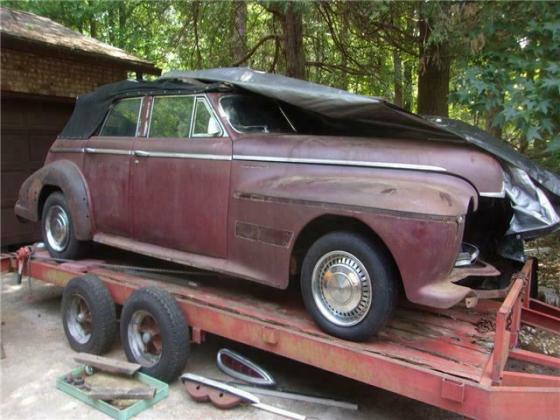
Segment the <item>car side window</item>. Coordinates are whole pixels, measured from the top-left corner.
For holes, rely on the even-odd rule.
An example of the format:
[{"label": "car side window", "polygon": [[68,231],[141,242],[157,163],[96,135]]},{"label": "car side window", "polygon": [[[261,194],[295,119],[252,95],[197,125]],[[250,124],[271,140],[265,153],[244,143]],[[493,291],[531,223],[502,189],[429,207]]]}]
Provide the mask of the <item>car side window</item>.
[{"label": "car side window", "polygon": [[126,99],[122,99],[115,103],[110,110],[108,115],[100,131],[99,136],[112,136],[133,137],[136,135],[140,110],[142,101],[142,98],[128,98]]},{"label": "car side window", "polygon": [[216,118],[211,111],[210,107],[204,98],[196,98],[196,104],[193,131],[192,133],[193,137],[213,137],[221,135],[221,128]]},{"label": "car side window", "polygon": [[159,97],[154,97],[152,108],[148,137],[177,138],[185,138],[189,137],[190,131],[190,127],[194,104],[194,98],[190,96],[163,96]]}]

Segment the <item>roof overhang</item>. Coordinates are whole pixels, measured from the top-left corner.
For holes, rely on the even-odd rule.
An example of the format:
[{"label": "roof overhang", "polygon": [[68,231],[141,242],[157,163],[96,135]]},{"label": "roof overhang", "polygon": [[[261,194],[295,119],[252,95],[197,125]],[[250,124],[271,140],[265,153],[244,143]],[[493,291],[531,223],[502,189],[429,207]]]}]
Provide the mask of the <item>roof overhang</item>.
[{"label": "roof overhang", "polygon": [[138,61],[123,59],[102,54],[59,45],[50,44],[2,32],[0,35],[0,41],[3,49],[9,49],[27,52],[42,55],[47,55],[51,57],[63,58],[67,59],[72,56],[81,61],[100,64],[102,63],[128,71],[132,71],[143,74],[160,75],[162,71],[152,63],[145,61]]}]

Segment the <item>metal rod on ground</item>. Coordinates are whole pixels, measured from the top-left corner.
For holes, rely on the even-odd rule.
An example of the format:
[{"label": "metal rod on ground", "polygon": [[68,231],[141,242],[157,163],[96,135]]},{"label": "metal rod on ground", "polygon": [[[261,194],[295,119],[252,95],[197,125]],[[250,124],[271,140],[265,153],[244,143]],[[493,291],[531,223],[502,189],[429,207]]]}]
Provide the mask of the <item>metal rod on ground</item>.
[{"label": "metal rod on ground", "polygon": [[357,404],[326,398],[302,394],[256,387],[237,383],[231,383],[231,385],[254,394],[292,400],[305,402],[340,408],[357,411],[359,408]]},{"label": "metal rod on ground", "polygon": [[266,404],[261,403],[259,398],[253,394],[222,382],[214,380],[198,375],[190,373],[181,375],[182,382],[190,381],[211,387],[239,397],[244,401],[250,404],[254,407],[289,418],[296,420],[306,420],[306,416],[285,410]]}]

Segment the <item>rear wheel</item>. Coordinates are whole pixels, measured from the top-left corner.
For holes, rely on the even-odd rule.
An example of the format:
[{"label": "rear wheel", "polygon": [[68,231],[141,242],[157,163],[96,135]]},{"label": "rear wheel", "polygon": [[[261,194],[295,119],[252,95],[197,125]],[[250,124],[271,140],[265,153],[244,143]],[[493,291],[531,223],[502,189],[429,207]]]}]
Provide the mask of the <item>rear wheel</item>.
[{"label": "rear wheel", "polygon": [[302,266],[301,285],[303,298],[306,308],[319,326],[328,333],[341,338],[357,341],[366,340],[377,333],[386,323],[391,316],[396,298],[396,279],[391,259],[381,245],[360,234],[348,232],[333,232],[322,237],[313,244],[307,253]]},{"label": "rear wheel", "polygon": [[63,327],[70,346],[76,351],[100,355],[108,351],[111,347],[116,336],[117,326],[115,305],[107,288],[100,279],[93,275],[85,275],[71,280],[63,290],[62,309]]},{"label": "rear wheel", "polygon": [[66,200],[64,196],[61,192],[53,192],[48,196],[43,207],[41,224],[43,241],[50,255],[55,258],[66,259],[76,259],[82,257],[87,251],[89,242],[85,241],[79,241],[75,236],[74,226]]},{"label": "rear wheel", "polygon": [[177,303],[169,293],[161,289],[155,288],[146,288],[135,291],[125,303],[122,312],[120,329],[121,339],[126,354],[129,361],[140,364],[143,372],[167,382],[174,380],[182,371],[186,363],[189,353],[189,333],[186,321]]}]

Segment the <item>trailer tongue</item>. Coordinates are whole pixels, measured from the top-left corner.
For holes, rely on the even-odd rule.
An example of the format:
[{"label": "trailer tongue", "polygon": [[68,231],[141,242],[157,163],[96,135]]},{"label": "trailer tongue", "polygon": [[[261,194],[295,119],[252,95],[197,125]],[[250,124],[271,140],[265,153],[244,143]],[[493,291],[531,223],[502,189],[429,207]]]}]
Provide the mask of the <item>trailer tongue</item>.
[{"label": "trailer tongue", "polygon": [[[560,404],[560,359],[518,348],[518,336],[522,323],[560,334],[560,310],[530,298],[529,293],[535,270],[535,260],[529,260],[521,272],[515,275],[510,291],[502,303],[492,300],[482,300],[476,308],[455,307],[447,310],[436,310],[414,306],[400,307],[394,319],[377,338],[364,343],[349,342],[329,336],[317,329],[298,300],[287,294],[244,283],[232,287],[233,280],[204,275],[200,280],[194,274],[186,278],[169,271],[159,274],[130,269],[117,270],[114,261],[87,260],[56,263],[40,252],[31,255],[30,248],[24,248],[16,254],[2,255],[2,271],[20,271],[34,279],[63,287],[72,279],[86,274],[96,276],[106,287],[115,304],[127,306],[126,300],[138,289],[155,288],[165,291],[172,296],[191,331],[191,341],[201,343],[208,332],[415,399],[468,417],[497,419],[516,418],[552,418],[557,415]],[[532,374],[515,370],[510,367],[513,361],[545,366],[551,374]]]}]

